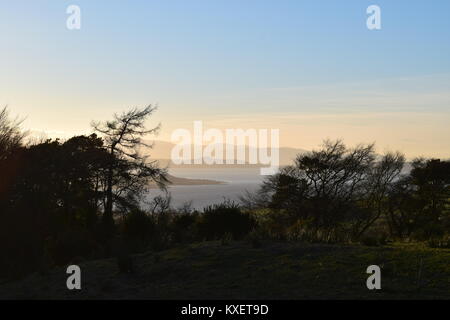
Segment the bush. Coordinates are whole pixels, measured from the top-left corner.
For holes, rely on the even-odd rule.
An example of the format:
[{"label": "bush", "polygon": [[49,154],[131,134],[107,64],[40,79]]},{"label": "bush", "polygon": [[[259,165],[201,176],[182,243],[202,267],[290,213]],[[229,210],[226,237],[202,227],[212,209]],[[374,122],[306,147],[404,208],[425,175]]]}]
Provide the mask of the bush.
[{"label": "bush", "polygon": [[119,273],[134,273],[134,269],[133,258],[130,256],[132,255],[124,254],[120,254],[122,255],[118,255],[116,259],[118,268],[119,269]]},{"label": "bush", "polygon": [[253,229],[255,225],[255,220],[250,214],[241,212],[239,206],[232,202],[226,202],[205,208],[203,214],[201,215],[198,227],[199,234],[202,239],[210,240],[221,239],[227,234],[231,235],[233,239],[241,239]]},{"label": "bush", "polygon": [[74,261],[74,259],[82,260],[92,258],[94,258],[97,252],[97,247],[99,246],[89,233],[83,230],[72,229],[68,229],[58,235],[55,238],[49,237],[44,244],[44,249],[52,259],[55,264],[62,265],[70,263]]},{"label": "bush", "polygon": [[183,243],[195,241],[198,236],[197,226],[198,218],[198,213],[178,213],[173,216],[170,227],[171,235],[173,241],[179,243]]},{"label": "bush", "polygon": [[385,235],[366,235],[362,236],[360,241],[361,243],[362,244],[366,246],[381,246],[386,244],[387,242]]},{"label": "bush", "polygon": [[152,217],[144,212],[140,210],[135,210],[128,214],[125,218],[123,224],[123,236],[126,241],[136,250],[145,248],[145,247],[149,246],[154,236],[156,229],[156,225]]},{"label": "bush", "polygon": [[257,229],[259,236],[265,239],[278,241],[299,240],[297,236],[298,229],[297,228],[299,225],[299,220],[294,217],[290,214],[284,210],[268,209],[264,209],[253,213],[257,220]]},{"label": "bush", "polygon": [[297,221],[287,228],[286,233],[286,239],[289,241],[311,241],[316,240],[311,236],[311,232],[309,232],[309,221],[302,219],[298,219]]},{"label": "bush", "polygon": [[432,248],[446,249],[450,249],[450,236],[445,236],[441,238],[433,238],[428,241],[428,246]]},{"label": "bush", "polygon": [[266,236],[262,230],[260,229],[254,229],[247,235],[246,240],[251,244],[252,248],[260,248],[263,246],[263,242],[266,238]]}]

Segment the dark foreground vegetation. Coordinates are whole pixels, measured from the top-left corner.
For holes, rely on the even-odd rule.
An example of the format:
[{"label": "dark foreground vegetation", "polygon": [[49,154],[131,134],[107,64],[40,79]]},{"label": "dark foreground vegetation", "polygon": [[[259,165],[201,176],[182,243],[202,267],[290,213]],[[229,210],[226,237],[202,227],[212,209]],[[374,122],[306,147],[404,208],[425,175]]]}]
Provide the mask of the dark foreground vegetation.
[{"label": "dark foreground vegetation", "polygon": [[[366,247],[358,245],[309,244],[294,242],[265,242],[261,247],[255,248],[247,241],[224,243],[218,240],[185,245],[180,245],[170,249],[157,252],[150,251],[132,256],[137,269],[132,273],[121,273],[115,259],[80,262],[83,280],[82,291],[68,291],[65,285],[66,279],[65,268],[57,267],[45,273],[37,273],[18,281],[0,284],[0,299],[293,299],[450,299],[449,285],[450,281],[450,249],[433,249],[419,245],[392,245],[381,247]],[[377,263],[382,269],[381,290],[370,291],[366,287],[366,267]]]},{"label": "dark foreground vegetation", "polygon": [[[95,274],[85,272],[92,297],[121,297],[122,288],[124,297],[160,298],[195,297],[237,298],[370,297],[363,280],[368,264],[383,264],[388,278],[382,295],[389,297],[448,297],[449,274],[450,222],[450,162],[437,159],[416,159],[408,173],[404,173],[405,158],[400,152],[376,155],[373,145],[360,145],[350,149],[340,141],[326,141],[321,149],[298,157],[293,164],[267,179],[257,193],[243,196],[239,205],[228,201],[197,211],[188,206],[175,209],[170,206],[170,196],[154,198],[150,203],[142,202],[151,181],[164,189],[168,182],[166,171],[142,155],[141,151],[148,146],[140,139],[147,134],[156,133],[159,127],[147,130],[143,123],[156,109],[148,107],[116,115],[112,121],[92,124],[97,134],[74,137],[66,141],[54,140],[27,142],[18,122],[11,119],[5,108],[0,114],[0,280],[7,282],[0,288],[20,297],[17,285],[43,287],[47,297],[65,297],[64,281],[55,286],[42,282],[66,276],[57,268],[80,263]],[[99,282],[94,278],[104,266],[106,278]],[[34,272],[35,274],[16,284],[8,282]],[[28,288],[23,294],[34,294]],[[421,271],[417,276],[417,263]]]}]

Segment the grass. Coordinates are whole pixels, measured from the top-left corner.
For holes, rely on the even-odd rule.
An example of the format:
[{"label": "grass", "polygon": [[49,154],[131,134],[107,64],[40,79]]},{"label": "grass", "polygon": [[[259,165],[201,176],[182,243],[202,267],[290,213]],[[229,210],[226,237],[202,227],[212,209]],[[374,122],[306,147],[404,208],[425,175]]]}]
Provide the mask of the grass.
[{"label": "grass", "polygon": [[[431,249],[423,245],[396,244],[380,247],[290,243],[268,243],[260,248],[253,248],[248,242],[233,242],[223,246],[220,241],[187,245],[160,252],[150,252],[134,256],[136,274],[119,274],[115,259],[93,261],[80,264],[82,271],[82,291],[67,291],[65,268],[55,268],[44,274],[34,274],[20,281],[0,284],[0,298],[5,299],[223,299],[450,299],[450,249]],[[367,267],[373,264],[380,265],[382,290],[371,291],[366,288]]]}]

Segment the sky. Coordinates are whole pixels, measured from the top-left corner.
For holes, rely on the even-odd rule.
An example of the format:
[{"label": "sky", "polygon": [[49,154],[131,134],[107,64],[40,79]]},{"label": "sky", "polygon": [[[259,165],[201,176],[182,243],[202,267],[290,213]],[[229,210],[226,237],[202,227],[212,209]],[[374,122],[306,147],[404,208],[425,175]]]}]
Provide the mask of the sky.
[{"label": "sky", "polygon": [[[280,130],[280,145],[308,149],[316,148],[324,138],[341,138],[350,145],[362,142],[376,142],[379,151],[401,150],[409,157],[423,156],[450,158],[450,1],[317,0],[313,1],[289,0],[188,0],[157,1],[55,0],[0,0],[0,106],[7,105],[13,114],[25,117],[24,127],[36,133],[44,132],[50,137],[69,137],[73,135],[89,133],[91,120],[109,120],[112,114],[136,106],[156,104],[160,107],[148,125],[162,124],[162,130],[157,139],[170,141],[171,133],[178,128],[192,129],[193,120],[202,120],[207,128],[263,128]],[[78,5],[81,10],[81,30],[69,30],[66,26],[68,5]],[[377,4],[381,9],[381,30],[368,30],[366,8]]]}]

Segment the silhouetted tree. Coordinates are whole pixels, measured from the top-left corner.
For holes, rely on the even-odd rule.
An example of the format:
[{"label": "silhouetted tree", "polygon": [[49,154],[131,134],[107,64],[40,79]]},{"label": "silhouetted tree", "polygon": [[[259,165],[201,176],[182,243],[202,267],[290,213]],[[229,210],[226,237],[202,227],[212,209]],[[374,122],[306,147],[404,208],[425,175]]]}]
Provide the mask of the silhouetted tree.
[{"label": "silhouetted tree", "polygon": [[412,163],[412,168],[410,175],[398,181],[389,196],[389,203],[388,220],[391,231],[400,237],[407,236],[409,237],[414,236],[420,239],[428,239],[432,237],[438,237],[442,236],[446,233],[450,233],[450,161],[442,161],[438,159],[432,159],[428,160],[418,159]]},{"label": "silhouetted tree", "polygon": [[113,210],[114,204],[123,208],[129,206],[136,206],[138,197],[142,194],[150,180],[154,180],[162,189],[167,181],[166,174],[166,170],[159,168],[155,161],[149,162],[148,157],[143,155],[139,150],[144,147],[152,147],[141,139],[145,136],[157,133],[160,127],[159,125],[150,129],[145,129],[145,121],[157,108],[149,106],[142,109],[134,108],[120,115],[115,114],[113,120],[102,123],[93,123],[94,129],[103,135],[106,147],[110,155],[110,159],[106,177],[106,197],[103,217],[103,221],[106,227],[110,229],[114,223],[113,216]]},{"label": "silhouetted tree", "polygon": [[251,197],[247,196],[244,202],[255,208],[255,200],[262,201],[261,205],[277,210],[282,210],[290,223],[295,224],[299,219],[304,222],[300,224],[312,229],[312,234],[324,240],[337,239],[340,234],[348,238],[358,238],[379,219],[382,214],[386,212],[386,198],[394,180],[398,178],[404,163],[404,156],[399,153],[389,153],[376,160],[373,144],[359,145],[354,148],[347,148],[343,142],[326,140],[320,150],[300,155],[296,159],[293,165],[281,169],[279,173],[267,178],[256,195]]},{"label": "silhouetted tree", "polygon": [[356,238],[358,238],[379,219],[382,215],[387,213],[388,201],[389,192],[393,189],[394,183],[399,178],[405,163],[405,159],[404,155],[398,152],[393,153],[391,152],[384,155],[377,161],[372,166],[363,187],[364,192],[363,199],[364,199],[360,205],[364,207],[365,219],[359,219],[355,222],[353,232]]},{"label": "silhouetted tree", "polygon": [[21,273],[39,266],[47,251],[56,263],[65,263],[76,255],[87,255],[96,247],[90,244],[94,241],[97,210],[102,194],[98,186],[98,182],[106,171],[110,156],[102,146],[102,140],[95,135],[75,137],[62,144],[56,140],[18,148],[6,160],[0,161],[0,169],[1,173],[14,172],[0,194],[1,217],[0,230],[0,242],[2,251],[7,258],[6,265],[8,270]]},{"label": "silhouetted tree", "polygon": [[5,159],[13,150],[21,145],[26,134],[20,129],[21,121],[17,119],[11,119],[9,116],[9,110],[5,107],[0,110],[0,160]]}]

